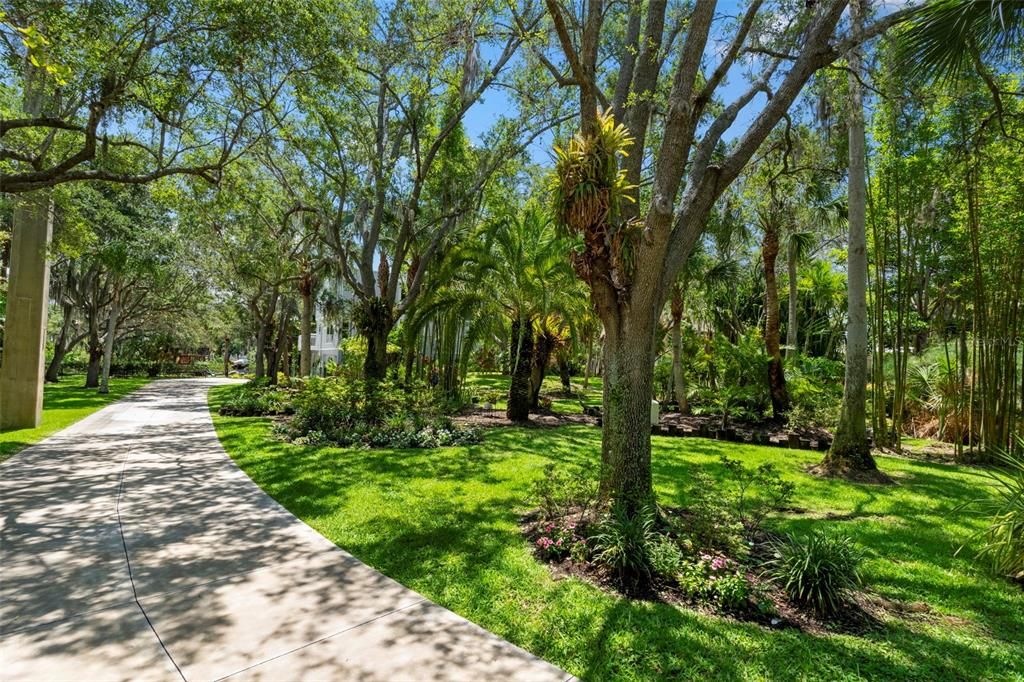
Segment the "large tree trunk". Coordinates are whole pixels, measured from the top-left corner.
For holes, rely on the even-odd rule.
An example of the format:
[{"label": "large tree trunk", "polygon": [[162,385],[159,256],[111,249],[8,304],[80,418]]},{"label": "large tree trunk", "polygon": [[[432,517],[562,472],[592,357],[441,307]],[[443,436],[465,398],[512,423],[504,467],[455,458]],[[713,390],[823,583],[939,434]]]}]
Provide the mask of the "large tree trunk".
[{"label": "large tree trunk", "polygon": [[606,329],[604,352],[602,444],[602,463],[600,489],[602,499],[622,505],[630,514],[654,500],[651,475],[650,414],[653,387],[654,338],[652,329],[643,318],[648,316],[641,313],[626,321],[618,330]]},{"label": "large tree trunk", "polygon": [[762,248],[762,258],[764,267],[766,320],[765,327],[765,345],[768,358],[768,379],[774,419],[782,419],[789,408],[789,396],[786,388],[782,356],[780,347],[779,310],[776,270],[776,265],[779,247],[778,227],[773,216],[769,216],[763,223],[764,233]]},{"label": "large tree trunk", "polygon": [[786,357],[799,355],[797,309],[798,299],[797,264],[797,249],[795,241],[791,238],[788,245],[787,252],[788,292],[788,312],[786,346]]},{"label": "large tree trunk", "polygon": [[[875,470],[876,464],[870,453],[870,444],[866,433],[867,327],[867,306],[866,301],[867,269],[865,223],[866,205],[865,131],[861,79],[863,75],[861,48],[850,50],[848,83],[850,92],[849,140],[849,238],[847,263],[848,289],[848,314],[844,392],[840,419],[831,448],[822,462],[826,471],[839,472],[850,470]],[[856,32],[863,24],[863,0],[852,0],[850,4],[851,19]]]},{"label": "large tree trunk", "polygon": [[102,374],[98,393],[105,394],[109,393],[109,376],[112,359],[113,348],[120,311],[120,282],[115,284],[111,308],[109,315],[106,335],[104,341],[104,345],[102,367]]},{"label": "large tree trunk", "polygon": [[530,406],[531,388],[532,359],[534,352],[533,323],[531,319],[521,320],[512,321],[510,339],[510,370],[511,378],[506,415],[511,421],[524,422],[528,420]]},{"label": "large tree trunk", "polygon": [[367,348],[363,366],[364,380],[369,383],[376,383],[385,379],[388,367],[387,348],[388,337],[394,325],[393,310],[380,296],[360,302],[355,314],[356,325],[361,334],[367,341]]},{"label": "large tree trunk", "polygon": [[256,339],[255,358],[255,378],[259,379],[266,376],[266,371],[264,361],[268,330],[268,325],[261,319],[258,323],[258,327]]},{"label": "large tree trunk", "polygon": [[367,352],[364,362],[364,379],[369,382],[385,380],[388,366],[387,359],[387,342],[390,329],[379,329],[367,335]]},{"label": "large tree trunk", "polygon": [[74,306],[70,300],[63,304],[63,319],[61,329],[54,345],[54,354],[46,370],[45,381],[51,383],[57,383],[59,379],[60,369],[65,356],[80,339],[74,339],[70,337],[73,324]]},{"label": "large tree trunk", "polygon": [[85,388],[98,388],[103,357],[103,348],[98,339],[90,340],[89,355],[89,359],[87,368]]}]

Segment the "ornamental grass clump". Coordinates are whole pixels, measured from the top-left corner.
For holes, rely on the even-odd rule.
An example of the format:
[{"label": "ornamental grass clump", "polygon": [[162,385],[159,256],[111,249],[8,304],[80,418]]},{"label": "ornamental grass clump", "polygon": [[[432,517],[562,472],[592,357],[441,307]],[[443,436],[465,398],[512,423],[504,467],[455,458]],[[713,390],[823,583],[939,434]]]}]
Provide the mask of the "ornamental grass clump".
[{"label": "ornamental grass clump", "polygon": [[860,567],[864,554],[849,536],[833,532],[816,530],[804,536],[791,535],[774,545],[774,555],[768,563],[768,572],[781,586],[791,600],[813,608],[824,616],[837,613],[849,594],[861,584]]}]

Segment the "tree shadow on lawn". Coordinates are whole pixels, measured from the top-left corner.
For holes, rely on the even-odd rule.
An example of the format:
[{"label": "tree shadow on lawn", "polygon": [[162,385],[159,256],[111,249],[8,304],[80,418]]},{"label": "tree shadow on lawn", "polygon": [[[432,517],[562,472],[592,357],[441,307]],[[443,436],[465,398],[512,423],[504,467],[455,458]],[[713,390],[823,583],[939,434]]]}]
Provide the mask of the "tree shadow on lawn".
[{"label": "tree shadow on lawn", "polygon": [[647,672],[646,677],[664,679],[838,679],[854,675],[859,678],[902,680],[975,679],[1013,679],[1015,673],[1024,672],[1018,662],[1013,664],[1012,654],[995,655],[960,641],[955,631],[936,629],[930,632],[892,620],[860,637],[845,635],[812,636],[794,629],[778,630],[701,615],[665,604],[644,604],[621,599],[600,615],[600,630],[590,638],[590,653],[581,676],[585,679],[615,679],[632,676],[637,669]]},{"label": "tree shadow on lawn", "polygon": [[[951,556],[956,544],[974,529],[966,521],[945,516],[955,501],[924,507],[925,501],[961,497],[976,490],[943,465],[900,463],[909,473],[902,486],[882,488],[815,479],[802,473],[802,462],[818,456],[794,456],[790,450],[745,447],[738,455],[746,461],[770,461],[783,454],[782,470],[801,479],[799,496],[844,513],[847,520],[794,517],[778,520],[784,530],[803,531],[822,523],[845,529],[872,553],[867,565],[881,595],[942,605],[942,611],[962,614],[1004,643],[1000,649],[984,649],[975,626],[933,611],[927,622],[894,619],[862,636],[812,636],[796,630],[772,630],[658,603],[630,602],[576,580],[552,580],[546,567],[537,563],[518,530],[518,517],[528,504],[529,489],[548,463],[579,465],[596,470],[601,432],[585,426],[546,430],[508,428],[488,432],[484,445],[440,450],[347,450],[301,447],[271,441],[263,428],[254,434],[243,424],[227,418],[218,424],[225,446],[269,494],[347,550],[396,579],[491,630],[590,680],[639,676],[736,678],[750,675],[832,677],[858,673],[891,679],[1004,678],[1013,675],[1006,644],[1020,639],[1024,601],[1000,582],[974,575],[968,560]],[[655,479],[664,499],[682,503],[690,477],[698,470],[717,477],[725,473],[716,457],[722,453],[736,455],[735,445],[700,439],[665,439],[655,450]],[[668,457],[677,444],[686,449],[683,457]]]}]

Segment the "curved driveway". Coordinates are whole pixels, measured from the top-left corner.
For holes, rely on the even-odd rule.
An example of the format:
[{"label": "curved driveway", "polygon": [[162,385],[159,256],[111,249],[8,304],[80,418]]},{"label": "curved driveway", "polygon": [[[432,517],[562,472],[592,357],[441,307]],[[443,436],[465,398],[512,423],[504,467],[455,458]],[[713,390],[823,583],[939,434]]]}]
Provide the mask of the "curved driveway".
[{"label": "curved driveway", "polygon": [[471,679],[565,680],[569,675],[438,606],[357,560],[311,529],[262,492],[227,456],[214,433],[206,402],[207,389],[217,380],[156,381],[0,465],[0,672],[3,680],[236,680],[430,680]]}]

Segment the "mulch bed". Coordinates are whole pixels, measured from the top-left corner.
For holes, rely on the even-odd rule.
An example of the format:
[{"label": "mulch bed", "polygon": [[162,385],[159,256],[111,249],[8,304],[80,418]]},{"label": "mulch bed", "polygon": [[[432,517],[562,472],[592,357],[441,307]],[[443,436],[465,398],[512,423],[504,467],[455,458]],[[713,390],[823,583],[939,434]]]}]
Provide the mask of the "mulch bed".
[{"label": "mulch bed", "polygon": [[[726,429],[721,428],[721,417],[713,415],[683,415],[679,413],[666,413],[661,415],[659,425],[651,430],[655,435],[681,437],[691,436],[799,449],[826,450],[831,442],[831,434],[824,429],[806,428],[791,430],[773,422],[758,423],[731,421]],[[585,425],[600,426],[601,420],[592,410],[590,414],[569,414],[541,411],[531,413],[529,422],[525,424],[510,421],[502,410],[487,410],[480,408],[471,408],[453,418],[455,424],[488,428],[511,426],[556,427],[568,425]]]},{"label": "mulch bed", "polygon": [[[625,593],[613,573],[606,568],[588,561],[577,561],[569,557],[558,560],[547,559],[535,548],[534,541],[541,533],[537,512],[521,517],[520,528],[533,547],[536,558],[547,565],[556,579],[574,577],[589,583],[606,592],[636,600],[667,603],[705,614],[758,624],[771,629],[793,628],[813,634],[841,633],[859,635],[878,628],[886,618],[895,617],[903,619],[928,620],[945,618],[933,613],[928,605],[920,602],[911,604],[890,600],[866,591],[856,593],[841,612],[831,616],[823,616],[812,609],[791,602],[783,590],[756,567],[770,556],[772,535],[759,533],[751,550],[752,565],[744,571],[747,579],[771,606],[770,610],[759,609],[752,601],[740,609],[726,609],[709,602],[693,600],[673,583],[663,582],[652,586],[639,593]],[[686,510],[663,508],[663,512],[686,515]]]},{"label": "mulch bed", "polygon": [[547,411],[530,414],[529,421],[525,423],[510,421],[503,410],[487,410],[480,408],[473,408],[451,418],[454,423],[461,426],[470,426],[486,428],[497,427],[522,426],[543,428],[558,427],[568,425],[598,425],[598,420],[594,417],[582,414],[566,414]]}]

